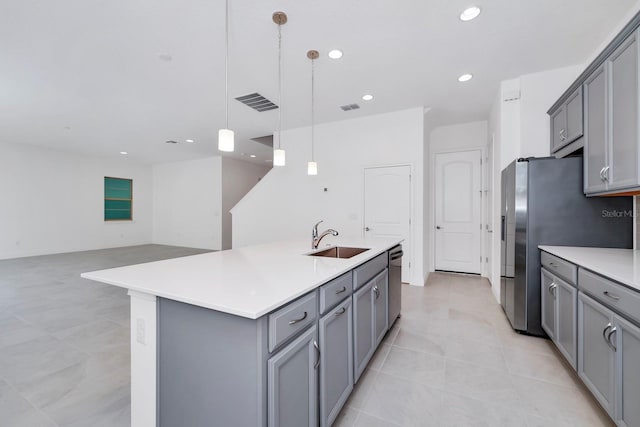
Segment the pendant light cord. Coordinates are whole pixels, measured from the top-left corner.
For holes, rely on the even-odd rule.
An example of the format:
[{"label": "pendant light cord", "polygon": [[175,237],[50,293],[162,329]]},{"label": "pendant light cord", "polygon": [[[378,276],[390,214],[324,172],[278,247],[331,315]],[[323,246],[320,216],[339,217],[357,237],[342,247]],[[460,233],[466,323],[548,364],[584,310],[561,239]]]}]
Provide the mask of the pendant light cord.
[{"label": "pendant light cord", "polygon": [[314,79],[315,71],[314,73],[315,65],[315,59],[311,59],[311,64],[312,68],[311,73],[311,161],[314,162],[314,141],[315,125],[314,127],[315,121],[315,84]]},{"label": "pendant light cord", "polygon": [[229,46],[229,0],[226,0],[225,5],[225,101],[225,125],[226,129],[229,129],[229,100],[228,77],[228,68]]},{"label": "pendant light cord", "polygon": [[278,116],[278,149],[280,149],[281,137],[281,127],[282,105],[282,69],[281,49],[282,41],[281,24],[278,24],[278,95],[279,99]]}]

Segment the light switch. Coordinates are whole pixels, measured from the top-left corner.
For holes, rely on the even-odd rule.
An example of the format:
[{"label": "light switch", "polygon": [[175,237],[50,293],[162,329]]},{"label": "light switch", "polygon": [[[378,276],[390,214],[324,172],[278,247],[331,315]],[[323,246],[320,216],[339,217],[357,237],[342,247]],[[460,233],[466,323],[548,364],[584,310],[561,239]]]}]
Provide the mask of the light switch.
[{"label": "light switch", "polygon": [[146,327],[145,320],[142,318],[138,318],[136,324],[136,341],[144,345],[146,344]]}]

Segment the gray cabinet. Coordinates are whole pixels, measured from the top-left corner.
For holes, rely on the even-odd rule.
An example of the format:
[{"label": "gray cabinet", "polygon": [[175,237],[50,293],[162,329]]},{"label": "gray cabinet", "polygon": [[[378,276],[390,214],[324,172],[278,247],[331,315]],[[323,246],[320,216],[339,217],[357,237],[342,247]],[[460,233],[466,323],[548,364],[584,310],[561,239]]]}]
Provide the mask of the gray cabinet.
[{"label": "gray cabinet", "polygon": [[321,355],[319,371],[320,381],[320,426],[325,427],[331,425],[339,413],[351,392],[354,384],[353,365],[352,299],[348,298],[319,320],[319,336]]},{"label": "gray cabinet", "polygon": [[320,355],[317,340],[317,328],[315,325],[268,360],[268,426],[273,427],[286,427],[317,426],[317,368]]},{"label": "gray cabinet", "polygon": [[365,369],[368,362],[373,354],[375,349],[374,342],[374,300],[375,296],[373,290],[376,280],[372,279],[357,291],[353,294],[354,350],[354,381],[357,381]]},{"label": "gray cabinet", "polygon": [[589,194],[606,191],[606,183],[603,174],[607,161],[607,101],[606,69],[604,65],[593,72],[584,83],[585,125],[584,170],[584,194]]},{"label": "gray cabinet", "polygon": [[608,168],[604,174],[608,185],[608,190],[617,190],[637,186],[638,182],[638,103],[640,99],[638,95],[638,41],[636,32],[631,35],[611,56],[607,62],[609,71],[610,97],[610,106],[609,157]]},{"label": "gray cabinet", "polygon": [[615,414],[614,400],[615,396],[615,352],[609,339],[614,320],[613,312],[591,298],[580,292],[578,306],[578,375],[607,412],[614,418]]},{"label": "gray cabinet", "polygon": [[388,269],[386,268],[354,293],[354,350],[355,382],[359,379],[376,349],[382,340],[387,330],[388,302]]},{"label": "gray cabinet", "polygon": [[555,322],[555,315],[556,307],[554,291],[555,284],[553,279],[553,275],[543,268],[541,270],[541,325],[543,329],[552,340],[555,340],[556,331]]},{"label": "gray cabinet", "polygon": [[554,153],[565,146],[579,138],[583,135],[583,99],[582,88],[577,88],[558,109],[551,114],[551,152]]},{"label": "gray cabinet", "polygon": [[616,368],[617,375],[616,380],[618,401],[616,407],[616,418],[618,425],[627,427],[640,426],[640,371],[639,367],[640,363],[640,328],[625,320],[618,316],[615,316],[615,325],[618,329],[614,332],[617,351]]},{"label": "gray cabinet", "polygon": [[604,63],[589,76],[584,83],[586,136],[584,152],[584,188],[587,195],[637,188],[640,184],[640,176],[638,170],[640,150],[640,142],[638,138],[639,113],[638,54],[638,32],[633,32],[619,47],[608,56]]},{"label": "gray cabinet", "polygon": [[542,306],[541,315],[541,321],[542,327],[552,340],[573,368],[576,369],[577,335],[577,289],[569,283],[552,274],[544,266],[541,270],[541,302]]}]

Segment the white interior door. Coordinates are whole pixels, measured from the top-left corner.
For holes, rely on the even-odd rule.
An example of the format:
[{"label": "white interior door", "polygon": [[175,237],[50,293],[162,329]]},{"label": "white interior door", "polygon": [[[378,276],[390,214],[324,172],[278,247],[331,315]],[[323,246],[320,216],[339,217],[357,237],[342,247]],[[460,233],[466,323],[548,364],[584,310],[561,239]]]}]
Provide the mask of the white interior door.
[{"label": "white interior door", "polygon": [[441,270],[481,274],[481,150],[436,154],[435,163],[435,270]]},{"label": "white interior door", "polygon": [[411,185],[410,166],[401,166],[366,168],[365,172],[364,187],[364,232],[365,238],[396,237],[404,239],[403,245],[402,282],[410,282],[410,268],[412,257],[412,250],[410,229],[411,225]]}]

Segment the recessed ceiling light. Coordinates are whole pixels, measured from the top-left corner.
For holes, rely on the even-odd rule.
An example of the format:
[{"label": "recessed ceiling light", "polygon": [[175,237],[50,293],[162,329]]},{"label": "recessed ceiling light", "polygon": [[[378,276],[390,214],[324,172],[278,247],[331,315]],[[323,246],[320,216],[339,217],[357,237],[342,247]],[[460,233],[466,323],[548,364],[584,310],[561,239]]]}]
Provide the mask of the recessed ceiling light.
[{"label": "recessed ceiling light", "polygon": [[125,151],[121,151],[120,154],[122,155],[126,155],[129,153]]},{"label": "recessed ceiling light", "polygon": [[374,98],[373,95],[369,94],[366,94],[362,96],[362,99],[366,101],[369,101],[373,99]]},{"label": "recessed ceiling light", "polygon": [[196,142],[192,139],[186,139],[185,142],[189,143],[193,143]]},{"label": "recessed ceiling light", "polygon": [[464,74],[458,77],[458,79],[459,82],[466,82],[472,79],[473,77],[473,75],[471,74]]},{"label": "recessed ceiling light", "polygon": [[257,156],[253,154],[251,154],[250,157],[252,158],[256,158]]},{"label": "recessed ceiling light", "polygon": [[328,52],[328,54],[329,58],[334,59],[339,59],[343,56],[343,52],[341,50],[337,49],[334,49]]},{"label": "recessed ceiling light", "polygon": [[460,20],[465,21],[470,21],[478,17],[481,11],[479,7],[475,6],[473,6],[464,10],[460,15]]}]

